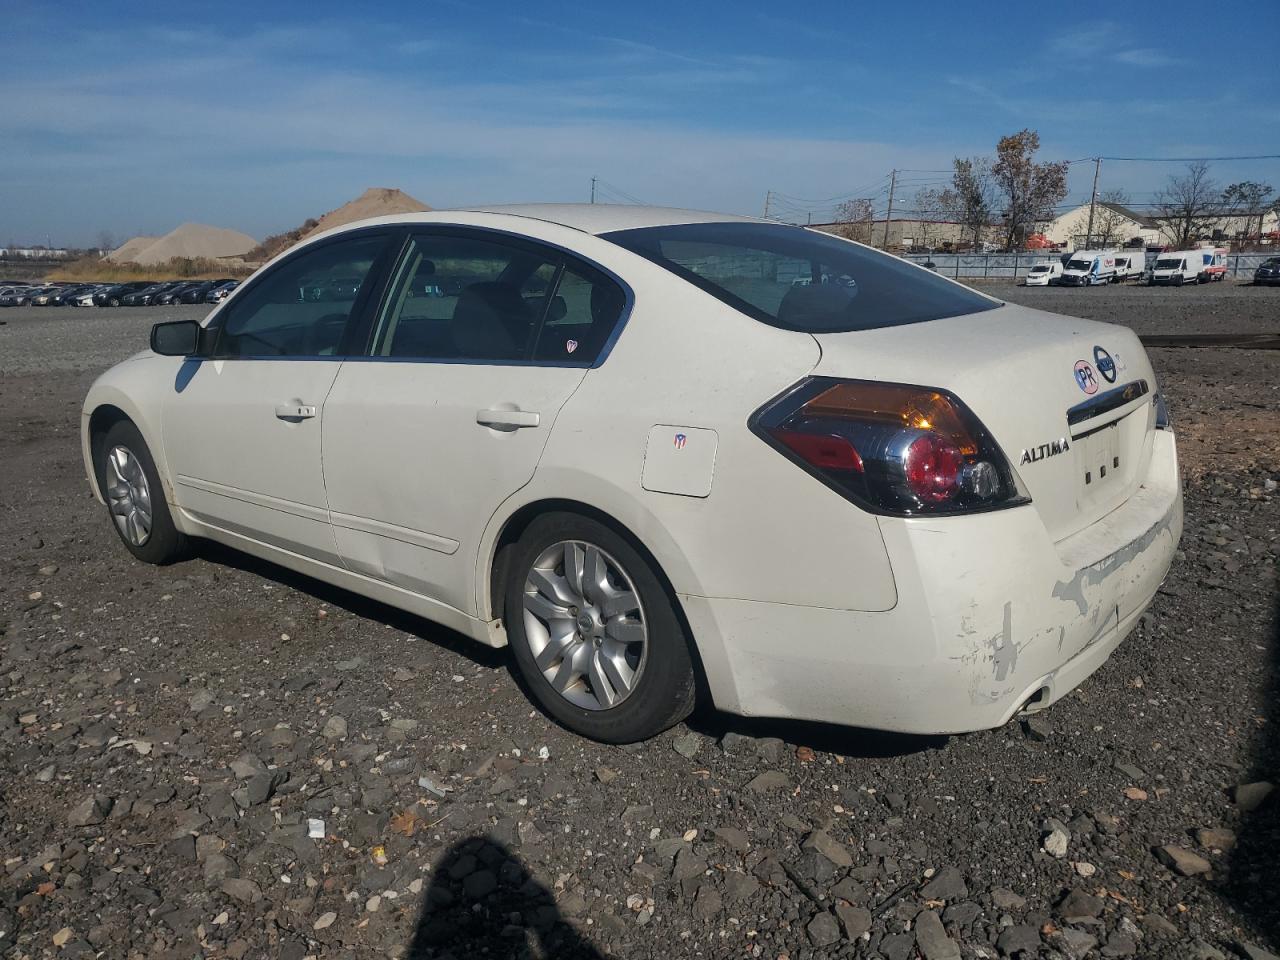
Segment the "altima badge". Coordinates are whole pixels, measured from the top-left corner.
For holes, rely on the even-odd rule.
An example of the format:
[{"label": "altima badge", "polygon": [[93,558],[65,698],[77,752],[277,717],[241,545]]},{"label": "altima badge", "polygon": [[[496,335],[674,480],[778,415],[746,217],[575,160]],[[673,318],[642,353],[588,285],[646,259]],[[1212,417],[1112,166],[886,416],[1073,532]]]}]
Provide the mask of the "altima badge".
[{"label": "altima badge", "polygon": [[1020,465],[1032,463],[1067,452],[1070,448],[1066,437],[1031,448],[1022,449]]}]

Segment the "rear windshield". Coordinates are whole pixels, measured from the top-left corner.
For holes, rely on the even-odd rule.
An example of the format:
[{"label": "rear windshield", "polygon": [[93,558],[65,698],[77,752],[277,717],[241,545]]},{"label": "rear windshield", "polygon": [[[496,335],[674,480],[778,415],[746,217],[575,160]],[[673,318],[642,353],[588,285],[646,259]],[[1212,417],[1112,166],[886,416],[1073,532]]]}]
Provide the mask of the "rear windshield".
[{"label": "rear windshield", "polygon": [[655,262],[744,313],[772,326],[812,333],[858,331],[934,320],[992,309],[1002,304],[900,259],[826,234],[789,225],[734,222],[676,225],[625,230],[604,234],[605,238]]}]

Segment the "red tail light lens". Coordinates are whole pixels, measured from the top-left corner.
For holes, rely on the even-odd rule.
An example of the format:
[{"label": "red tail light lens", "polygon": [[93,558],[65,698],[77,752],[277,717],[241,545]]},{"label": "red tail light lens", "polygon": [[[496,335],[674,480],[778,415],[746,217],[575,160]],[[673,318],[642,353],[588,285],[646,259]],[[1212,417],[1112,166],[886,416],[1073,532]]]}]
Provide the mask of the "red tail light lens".
[{"label": "red tail light lens", "polygon": [[1010,465],[984,427],[960,400],[945,391],[910,385],[810,377],[758,411],[751,419],[750,428],[774,447],[846,497],[875,512],[896,515],[952,513],[1012,506],[1029,501],[1018,487]]},{"label": "red tail light lens", "polygon": [[960,492],[959,475],[964,463],[963,453],[946,439],[935,433],[925,433],[911,442],[904,455],[904,472],[907,483],[913,493],[924,503],[943,503],[955,497]]}]

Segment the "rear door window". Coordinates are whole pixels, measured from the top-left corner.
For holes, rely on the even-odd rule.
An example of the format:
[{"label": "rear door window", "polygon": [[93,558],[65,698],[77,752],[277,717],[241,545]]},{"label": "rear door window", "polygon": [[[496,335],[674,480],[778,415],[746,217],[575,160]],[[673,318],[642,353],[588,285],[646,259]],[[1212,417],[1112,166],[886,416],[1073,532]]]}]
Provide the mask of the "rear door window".
[{"label": "rear door window", "polygon": [[374,339],[373,355],[389,358],[496,363],[539,362],[588,366],[597,358],[620,319],[626,299],[621,287],[601,272],[558,251],[541,245],[465,234],[416,235],[403,258]]}]

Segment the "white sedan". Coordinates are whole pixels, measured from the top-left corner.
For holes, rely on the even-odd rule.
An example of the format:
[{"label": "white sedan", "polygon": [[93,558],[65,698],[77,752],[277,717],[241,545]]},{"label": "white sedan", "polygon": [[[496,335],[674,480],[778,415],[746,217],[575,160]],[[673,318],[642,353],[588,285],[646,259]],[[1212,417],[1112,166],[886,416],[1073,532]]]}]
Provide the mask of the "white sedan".
[{"label": "white sedan", "polygon": [[1097,669],[1133,627],[1167,572],[1182,530],[1182,505],[1174,439],[1150,362],[1131,330],[1012,306],[871,248],[808,229],[716,214],[639,207],[541,205],[400,215],[347,225],[291,249],[243,284],[204,320],[156,324],[149,350],[108,370],[92,387],[83,408],[83,451],[91,482],[127,548],[140,560],[164,564],[182,556],[190,538],[212,539],[420,615],[512,653],[539,704],[569,728],[606,742],[644,739],[687,716],[699,695],[722,710],[932,734],[978,730],[1054,703]]}]

